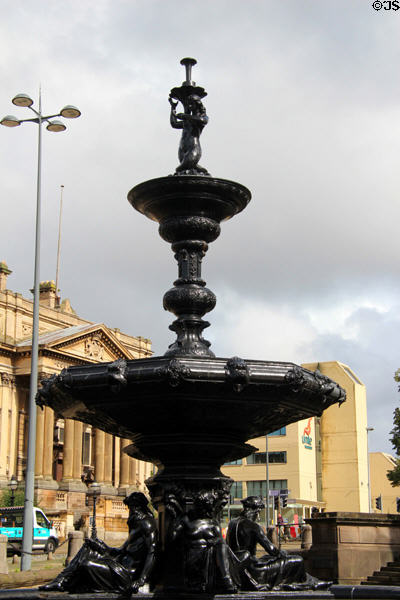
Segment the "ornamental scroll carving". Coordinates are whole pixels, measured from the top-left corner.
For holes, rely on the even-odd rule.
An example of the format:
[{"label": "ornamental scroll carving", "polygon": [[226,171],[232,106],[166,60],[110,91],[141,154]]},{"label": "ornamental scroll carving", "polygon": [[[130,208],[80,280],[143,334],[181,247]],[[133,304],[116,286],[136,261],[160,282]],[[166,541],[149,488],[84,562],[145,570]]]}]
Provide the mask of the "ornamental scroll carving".
[{"label": "ornamental scroll carving", "polygon": [[229,381],[233,384],[233,388],[235,392],[241,392],[248,383],[250,374],[248,366],[244,360],[238,357],[231,357],[227,362],[225,367],[226,377],[227,381]]},{"label": "ornamental scroll carving", "polygon": [[3,373],[0,373],[1,385],[11,387],[15,385],[16,379],[14,375],[5,372],[1,372]]},{"label": "ornamental scroll carving", "polygon": [[84,351],[86,356],[100,361],[104,358],[104,347],[99,337],[98,336],[94,336],[86,339],[85,342]]},{"label": "ornamental scroll carving", "polygon": [[178,359],[173,359],[169,361],[168,365],[157,370],[157,374],[161,377],[167,379],[167,380],[171,387],[176,387],[183,381],[185,377],[189,377],[190,373],[190,369],[183,365]]}]

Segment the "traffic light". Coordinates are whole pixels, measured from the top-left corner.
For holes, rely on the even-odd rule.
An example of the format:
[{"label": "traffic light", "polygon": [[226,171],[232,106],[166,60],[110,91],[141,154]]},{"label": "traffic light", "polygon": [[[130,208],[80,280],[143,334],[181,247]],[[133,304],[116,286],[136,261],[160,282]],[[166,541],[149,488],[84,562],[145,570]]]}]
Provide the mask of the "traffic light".
[{"label": "traffic light", "polygon": [[281,505],[284,509],[285,508],[287,507],[288,497],[287,495],[283,495],[282,497],[281,495]]},{"label": "traffic light", "polygon": [[400,512],[400,499],[398,496],[396,499],[396,508],[397,512]]},{"label": "traffic light", "polygon": [[376,509],[383,511],[382,510],[382,500],[381,495],[375,499],[375,503]]},{"label": "traffic light", "polygon": [[279,510],[279,496],[274,496],[274,508],[277,510]]}]

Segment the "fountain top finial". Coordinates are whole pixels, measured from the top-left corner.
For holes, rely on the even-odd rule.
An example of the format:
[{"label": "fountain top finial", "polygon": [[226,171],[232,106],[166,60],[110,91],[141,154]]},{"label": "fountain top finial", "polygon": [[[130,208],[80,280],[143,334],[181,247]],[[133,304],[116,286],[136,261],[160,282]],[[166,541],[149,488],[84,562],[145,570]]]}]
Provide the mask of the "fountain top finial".
[{"label": "fountain top finial", "polygon": [[185,66],[186,72],[186,80],[181,84],[184,86],[196,86],[195,82],[191,80],[191,75],[192,67],[197,64],[197,60],[193,58],[188,57],[186,58],[181,59],[180,64],[184,66]]}]

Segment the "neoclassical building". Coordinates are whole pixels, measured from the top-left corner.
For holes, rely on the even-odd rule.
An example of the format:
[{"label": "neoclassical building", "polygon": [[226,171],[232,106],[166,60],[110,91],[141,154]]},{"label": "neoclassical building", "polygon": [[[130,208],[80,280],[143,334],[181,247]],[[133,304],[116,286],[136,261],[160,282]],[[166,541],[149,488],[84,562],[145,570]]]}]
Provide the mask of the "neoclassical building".
[{"label": "neoclassical building", "polygon": [[[100,533],[104,530],[106,540],[113,541],[121,531],[126,531],[125,521],[127,514],[122,499],[131,490],[145,490],[144,480],[152,474],[153,465],[129,457],[122,451],[129,441],[117,438],[79,422],[61,419],[48,406],[43,409],[37,407],[35,478],[36,501],[56,523],[62,536],[75,526],[88,526],[90,510],[87,505],[88,484],[95,479],[101,486],[98,526]],[[33,301],[7,289],[7,279],[11,272],[5,262],[0,262],[0,487],[6,487],[14,473],[23,487],[26,460],[29,407],[28,403],[31,359]],[[94,323],[78,317],[67,299],[61,302],[57,296],[54,282],[50,281],[40,284],[39,351],[38,368],[40,381],[70,366],[112,361],[120,358],[131,359],[148,357],[152,355],[150,340],[143,338],[130,336],[117,329],[111,329],[103,324]]]}]

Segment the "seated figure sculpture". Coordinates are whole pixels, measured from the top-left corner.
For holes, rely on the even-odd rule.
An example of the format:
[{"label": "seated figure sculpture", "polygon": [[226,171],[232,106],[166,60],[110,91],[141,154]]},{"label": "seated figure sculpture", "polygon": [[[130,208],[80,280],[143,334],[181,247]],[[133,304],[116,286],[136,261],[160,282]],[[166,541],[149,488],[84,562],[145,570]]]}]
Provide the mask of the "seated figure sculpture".
[{"label": "seated figure sculpture", "polygon": [[129,536],[125,543],[119,548],[113,548],[108,546],[102,541],[96,538],[89,538],[85,540],[84,544],[68,566],[50,583],[39,588],[45,591],[65,591],[78,593],[111,591],[128,596],[136,592],[146,582],[154,564],[157,535],[156,521],[148,506],[148,499],[140,492],[134,492],[124,500],[130,511],[128,520]]},{"label": "seated figure sculpture", "polygon": [[[262,527],[256,522],[260,512],[265,506],[261,498],[256,496],[250,496],[242,500],[243,510],[239,516],[230,521],[227,534],[227,542],[237,560],[235,569],[240,580],[240,589],[247,591],[253,590],[262,591],[274,589],[294,590],[309,589],[327,589],[332,582],[323,582],[307,574],[305,570],[303,558],[297,555],[290,555],[274,546],[267,537]],[[256,549],[258,543],[268,552],[260,557],[256,557]]]},{"label": "seated figure sculpture", "polygon": [[233,593],[237,590],[230,573],[229,550],[223,539],[219,522],[215,517],[216,508],[220,502],[219,494],[214,491],[201,491],[195,495],[192,509],[186,514],[176,497],[170,493],[167,498],[166,508],[172,518],[169,537],[175,552],[183,568],[184,590],[192,593]]}]

